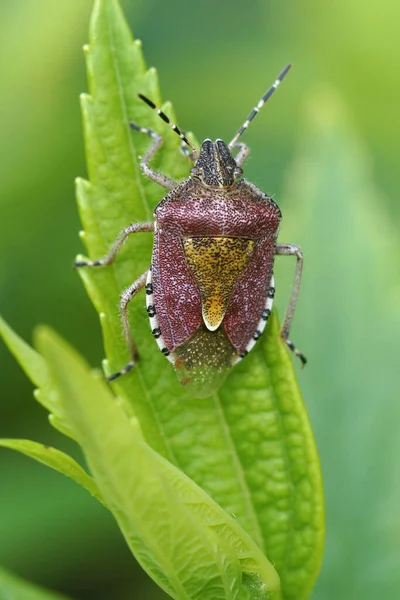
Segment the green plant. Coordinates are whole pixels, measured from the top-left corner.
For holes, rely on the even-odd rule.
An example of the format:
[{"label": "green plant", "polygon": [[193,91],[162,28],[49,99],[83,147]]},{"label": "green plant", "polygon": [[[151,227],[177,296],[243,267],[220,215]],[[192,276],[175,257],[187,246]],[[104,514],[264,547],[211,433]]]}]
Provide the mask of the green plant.
[{"label": "green plant", "polygon": [[25,582],[21,579],[7,573],[4,569],[0,568],[0,598],[14,598],[18,600],[68,600],[63,596],[51,592],[49,592],[30,583]]},{"label": "green plant", "polygon": [[[237,366],[217,394],[203,400],[192,399],[178,383],[172,369],[157,350],[148,327],[142,296],[132,304],[132,330],[138,342],[141,359],[130,375],[114,383],[115,397],[100,375],[93,373],[76,353],[46,328],[39,329],[36,336],[37,352],[26,345],[3,323],[3,337],[38,389],[36,399],[49,410],[51,424],[78,442],[84,452],[90,475],[71,458],[54,449],[26,440],[2,440],[2,445],[25,453],[73,478],[111,510],[132,552],[155,581],[173,598],[279,598],[300,600],[308,597],[320,565],[323,542],[323,503],[319,460],[288,352],[280,342],[278,321],[274,314],[266,335],[247,359]],[[153,209],[164,192],[141,176],[137,160],[149,143],[146,138],[130,133],[129,120],[146,124],[165,135],[165,144],[154,162],[159,169],[177,178],[187,175],[189,167],[185,158],[178,153],[179,140],[135,96],[140,90],[160,105],[161,100],[155,71],[145,69],[139,42],[133,41],[116,0],[97,0],[93,13],[89,47],[85,48],[91,93],[82,97],[89,181],[77,180],[78,203],[84,228],[82,236],[92,257],[103,256],[121,229],[131,221],[150,220]],[[150,263],[151,236],[144,234],[127,243],[113,267],[80,273],[101,320],[107,359],[104,369],[109,373],[128,361],[115,304],[120,292]],[[171,106],[162,106],[172,116]]]}]

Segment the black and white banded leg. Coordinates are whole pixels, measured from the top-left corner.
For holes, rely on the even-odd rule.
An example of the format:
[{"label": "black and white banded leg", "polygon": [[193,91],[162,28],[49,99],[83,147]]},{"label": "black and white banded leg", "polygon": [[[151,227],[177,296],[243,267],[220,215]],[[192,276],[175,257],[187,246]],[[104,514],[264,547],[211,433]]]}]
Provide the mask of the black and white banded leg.
[{"label": "black and white banded leg", "polygon": [[124,335],[130,352],[131,359],[121,370],[109,376],[107,381],[112,381],[128,373],[137,361],[138,359],[138,352],[131,333],[128,314],[128,306],[131,301],[136,295],[145,285],[149,270],[146,270],[143,274],[122,293],[120,301],[120,312]]},{"label": "black and white banded leg", "polygon": [[150,232],[154,231],[154,222],[144,222],[142,223],[133,223],[123,230],[118,237],[107,256],[102,259],[91,261],[79,260],[74,263],[74,268],[89,267],[95,267],[106,266],[112,264],[121,246],[130,234],[141,232]]},{"label": "black and white banded leg", "polygon": [[281,331],[281,337],[285,342],[289,349],[299,358],[303,365],[305,365],[307,361],[306,357],[296,348],[289,338],[290,329],[297,301],[300,287],[303,263],[303,254],[298,246],[290,244],[276,244],[275,254],[277,255],[296,256],[297,260],[295,273],[291,297],[284,319]]}]

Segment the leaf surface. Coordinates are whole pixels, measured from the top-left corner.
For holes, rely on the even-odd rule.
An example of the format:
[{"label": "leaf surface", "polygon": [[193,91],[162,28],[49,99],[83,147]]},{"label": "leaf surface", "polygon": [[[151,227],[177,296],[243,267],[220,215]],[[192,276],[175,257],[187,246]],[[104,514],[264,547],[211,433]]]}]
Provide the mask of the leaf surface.
[{"label": "leaf surface", "polygon": [[43,357],[21,338],[18,335],[0,316],[0,334],[10,350],[22,367],[31,381],[37,388],[34,393],[36,400],[50,412],[49,420],[57,429],[69,437],[73,437],[72,432],[64,415],[59,400],[57,391],[51,387],[50,376],[46,362]]},{"label": "leaf surface", "polygon": [[310,402],[310,408],[322,461],[327,502],[327,550],[323,569],[313,596],[325,600],[362,598],[372,600],[378,597],[397,598],[399,589],[400,483],[398,472],[400,445],[398,426],[400,419],[399,389],[400,381],[398,342],[400,335],[399,289],[399,238],[397,228],[386,218],[384,201],[373,180],[368,151],[358,139],[352,121],[335,90],[317,90],[309,98],[302,142],[289,179],[287,193],[292,209],[291,218],[283,224],[284,241],[300,243],[305,254],[304,301],[300,303],[296,319],[296,340],[307,336],[310,367],[304,375],[304,391]]},{"label": "leaf surface", "polygon": [[92,473],[106,504],[113,513],[132,551],[145,569],[165,591],[175,598],[222,600],[241,597],[258,598],[280,598],[280,581],[275,570],[248,534],[196,484],[149,446],[144,440],[137,420],[127,416],[119,402],[115,400],[105,382],[89,371],[83,360],[49,330],[42,328],[38,334],[39,346],[51,369],[54,386],[58,389],[64,409],[73,427],[74,434],[83,449]]},{"label": "leaf surface", "polygon": [[11,574],[0,567],[0,597],[5,600],[68,600],[65,596],[43,589],[12,574]]},{"label": "leaf surface", "polygon": [[[152,447],[179,467],[205,490],[229,513],[233,514],[282,573],[282,582],[286,598],[307,598],[321,563],[324,530],[322,486],[317,453],[290,359],[279,338],[277,322],[273,322],[255,350],[235,369],[218,393],[207,399],[195,400],[178,383],[173,369],[158,350],[150,333],[143,293],[131,302],[131,325],[141,358],[130,374],[115,383],[114,387],[128,413],[137,417],[146,440]],[[84,228],[83,238],[91,258],[104,256],[121,230],[131,222],[150,220],[153,209],[166,192],[141,176],[137,160],[149,146],[149,138],[129,130],[129,120],[163,133],[165,144],[154,160],[154,167],[177,180],[189,174],[190,165],[179,151],[179,138],[149,109],[137,98],[137,93],[142,92],[159,105],[161,100],[155,70],[146,71],[139,42],[133,41],[118,5],[114,0],[99,0],[96,4],[92,20],[89,45],[86,49],[90,94],[83,97],[82,103],[90,182],[77,180],[78,203]],[[106,349],[106,373],[121,369],[129,360],[116,307],[120,293],[150,266],[152,234],[141,233],[128,240],[112,266],[96,270],[79,270],[88,292],[100,316]],[[163,109],[175,120],[168,103]]]},{"label": "leaf surface", "polygon": [[93,480],[84,470],[79,464],[68,455],[54,448],[30,440],[12,439],[0,439],[0,446],[15,450],[32,458],[43,464],[48,466],[74,480],[98,500],[102,502],[101,497],[96,485]]}]

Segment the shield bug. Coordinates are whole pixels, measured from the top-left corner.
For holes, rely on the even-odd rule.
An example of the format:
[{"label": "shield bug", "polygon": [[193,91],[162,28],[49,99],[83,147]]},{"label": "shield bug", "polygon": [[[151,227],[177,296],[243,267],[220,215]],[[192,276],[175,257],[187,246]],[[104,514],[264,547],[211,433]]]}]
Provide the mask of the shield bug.
[{"label": "shield bug", "polygon": [[153,142],[140,163],[144,175],[169,190],[155,209],[153,222],[130,224],[120,235],[106,257],[100,260],[75,262],[75,267],[98,267],[112,264],[123,242],[131,233],[155,231],[151,266],[121,296],[120,306],[123,329],[131,354],[131,361],[118,372],[109,377],[110,381],[127,373],[139,358],[130,330],[127,311],[130,300],[144,287],[146,292],[148,314],[152,332],[161,351],[175,367],[179,378],[198,397],[208,396],[222,383],[230,368],[248,354],[264,330],[271,312],[275,290],[273,267],[275,255],[296,255],[297,262],[291,299],[282,326],[281,337],[305,365],[306,360],[289,339],[289,333],[300,285],[303,259],[299,246],[290,244],[278,244],[276,240],[282,213],[273,199],[242,177],[242,168],[250,149],[239,139],[259,111],[274,92],[290,68],[290,64],[285,67],[248,117],[229,144],[220,139],[206,139],[197,150],[187,138],[151,100],[138,94],[181,138],[181,148],[193,164],[189,177],[178,183],[151,168],[149,163],[162,144],[162,136],[149,129],[131,123],[132,129],[149,136]]}]

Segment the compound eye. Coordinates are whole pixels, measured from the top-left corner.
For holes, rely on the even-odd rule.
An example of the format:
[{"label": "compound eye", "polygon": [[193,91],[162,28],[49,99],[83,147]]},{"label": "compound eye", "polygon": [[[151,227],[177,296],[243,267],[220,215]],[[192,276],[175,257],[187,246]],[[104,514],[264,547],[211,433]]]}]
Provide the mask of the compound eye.
[{"label": "compound eye", "polygon": [[237,166],[235,169],[234,173],[234,177],[237,178],[241,176],[242,174],[243,176],[243,170],[242,168]]},{"label": "compound eye", "polygon": [[193,168],[192,166],[191,172],[190,170],[191,176],[196,177],[200,177],[201,175],[201,169],[198,167],[194,166]]}]

